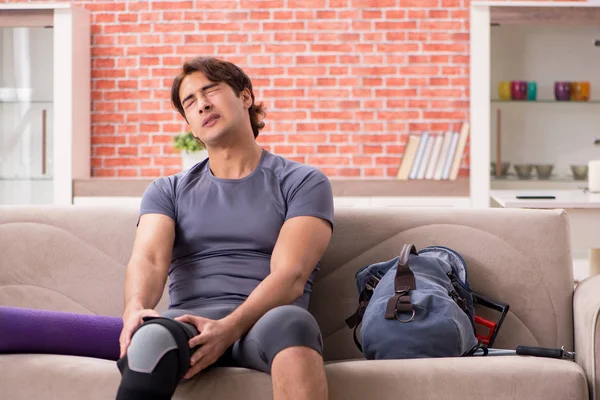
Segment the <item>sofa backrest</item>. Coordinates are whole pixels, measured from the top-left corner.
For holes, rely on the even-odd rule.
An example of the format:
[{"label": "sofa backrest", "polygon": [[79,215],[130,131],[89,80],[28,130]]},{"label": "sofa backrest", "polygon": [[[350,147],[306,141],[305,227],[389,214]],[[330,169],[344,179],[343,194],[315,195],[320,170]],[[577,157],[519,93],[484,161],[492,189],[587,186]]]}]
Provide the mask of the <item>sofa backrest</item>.
[{"label": "sofa backrest", "polygon": [[[431,245],[446,245],[460,252],[468,264],[469,279],[473,289],[492,298],[510,303],[510,310],[496,342],[496,348],[513,348],[518,344],[573,348],[572,308],[573,279],[568,220],[563,211],[488,209],[391,208],[379,209],[338,208],[336,212],[334,236],[321,264],[321,269],[316,278],[310,306],[322,329],[326,360],[335,360],[361,357],[352,340],[352,331],[345,326],[344,320],[355,311],[358,295],[353,277],[357,269],[373,262],[387,260],[397,255],[403,243],[412,242],[419,248]],[[104,315],[120,315],[122,311],[125,268],[129,259],[135,235],[138,209],[125,207],[51,206],[0,206],[0,305],[27,307],[61,311],[92,313]],[[166,290],[157,309],[164,310],[168,306]]]}]

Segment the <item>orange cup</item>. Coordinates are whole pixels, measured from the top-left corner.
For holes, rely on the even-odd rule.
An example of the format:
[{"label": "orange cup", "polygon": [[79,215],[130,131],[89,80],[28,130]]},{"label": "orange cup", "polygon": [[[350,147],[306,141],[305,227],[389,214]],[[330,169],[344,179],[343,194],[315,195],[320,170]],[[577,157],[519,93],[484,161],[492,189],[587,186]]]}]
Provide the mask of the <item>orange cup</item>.
[{"label": "orange cup", "polygon": [[589,101],[590,95],[590,83],[586,81],[582,82],[573,82],[571,85],[571,99],[575,101]]}]

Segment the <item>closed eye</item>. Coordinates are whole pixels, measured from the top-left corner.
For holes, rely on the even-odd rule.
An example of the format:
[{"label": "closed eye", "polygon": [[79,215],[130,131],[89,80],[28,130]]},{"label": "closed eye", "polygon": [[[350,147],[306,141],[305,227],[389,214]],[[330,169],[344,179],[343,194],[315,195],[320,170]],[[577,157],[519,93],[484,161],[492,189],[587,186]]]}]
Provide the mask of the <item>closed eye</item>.
[{"label": "closed eye", "polygon": [[190,99],[185,101],[183,105],[185,109],[189,108],[195,101],[195,98],[190,98]]}]

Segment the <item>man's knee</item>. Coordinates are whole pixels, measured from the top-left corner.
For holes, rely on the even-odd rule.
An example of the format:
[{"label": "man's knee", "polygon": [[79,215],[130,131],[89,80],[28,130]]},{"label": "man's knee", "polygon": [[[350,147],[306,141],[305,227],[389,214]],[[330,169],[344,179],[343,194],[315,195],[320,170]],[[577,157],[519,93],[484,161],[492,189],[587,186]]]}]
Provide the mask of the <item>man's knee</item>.
[{"label": "man's knee", "polygon": [[169,351],[178,349],[175,339],[167,327],[155,323],[141,326],[135,333],[131,339],[131,343],[127,351],[127,360],[129,369],[136,372],[145,373],[152,373],[158,363]]},{"label": "man's knee", "polygon": [[271,361],[276,354],[280,351],[287,348],[301,346],[311,348],[322,354],[322,339],[320,329],[318,324],[312,315],[306,310],[298,306],[292,305],[287,305],[274,308],[266,313],[263,317],[263,325],[260,330],[266,333],[266,337],[261,339],[273,344],[269,357]]},{"label": "man's knee", "polygon": [[190,333],[184,325],[174,320],[163,318],[157,318],[146,322],[139,327],[133,335],[126,355],[116,363],[122,375],[122,379],[117,399],[126,399],[151,398],[156,394],[160,399],[173,393],[179,381],[189,368],[190,350],[188,344]]}]

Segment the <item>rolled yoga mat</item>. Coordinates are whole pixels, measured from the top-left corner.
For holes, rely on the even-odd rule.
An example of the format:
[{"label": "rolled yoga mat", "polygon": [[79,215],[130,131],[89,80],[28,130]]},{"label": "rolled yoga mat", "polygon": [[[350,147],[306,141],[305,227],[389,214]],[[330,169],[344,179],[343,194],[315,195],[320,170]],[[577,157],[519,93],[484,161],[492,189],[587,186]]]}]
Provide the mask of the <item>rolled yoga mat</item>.
[{"label": "rolled yoga mat", "polygon": [[0,353],[43,353],[82,356],[114,360],[120,357],[119,338],[123,325],[120,317],[60,312],[26,308],[0,306]]}]

